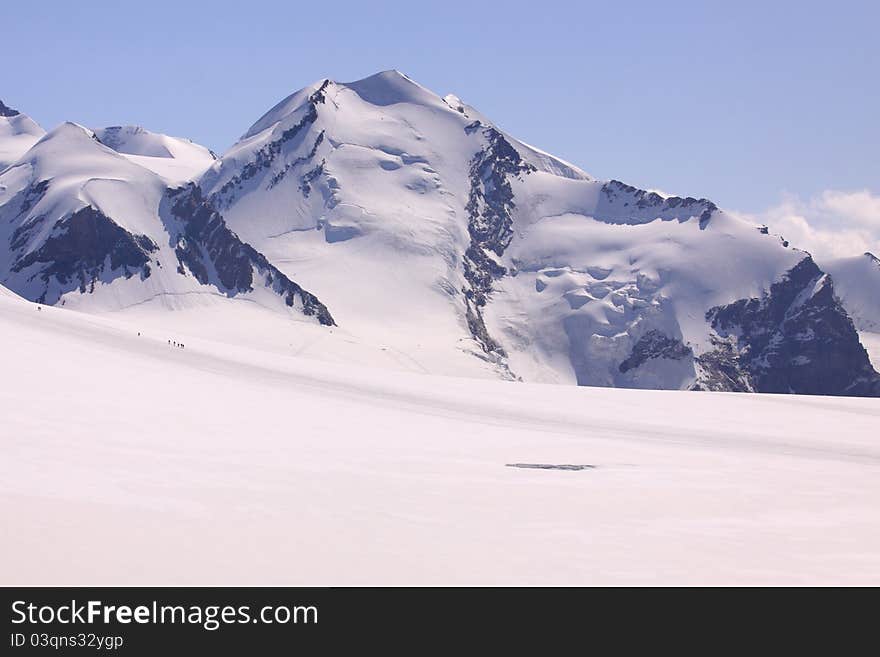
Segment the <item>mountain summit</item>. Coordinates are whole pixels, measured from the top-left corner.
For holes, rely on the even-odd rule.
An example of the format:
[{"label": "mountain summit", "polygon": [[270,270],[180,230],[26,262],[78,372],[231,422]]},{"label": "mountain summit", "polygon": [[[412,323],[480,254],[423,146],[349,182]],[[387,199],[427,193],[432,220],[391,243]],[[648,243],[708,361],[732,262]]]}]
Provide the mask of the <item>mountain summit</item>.
[{"label": "mountain summit", "polygon": [[20,157],[46,133],[40,126],[27,116],[18,111],[7,106],[0,99],[0,172]]},{"label": "mountain summit", "polygon": [[[862,395],[880,395],[880,380],[862,343],[873,329],[874,302],[837,289],[837,278],[802,251],[765,229],[729,215],[706,198],[665,196],[616,181],[598,181],[577,167],[518,140],[455,95],[439,96],[397,71],[386,71],[352,83],[321,80],[288,96],[256,121],[228,151],[185,182],[164,176],[140,158],[162,161],[171,144],[128,129],[97,130],[89,149],[138,169],[104,184],[141,189],[159,185],[150,202],[118,208],[116,224],[123,227],[142,207],[165,232],[149,239],[176,252],[164,257],[193,275],[199,269],[180,253],[205,261],[206,247],[174,249],[182,224],[213,222],[276,268],[268,278],[294,280],[321,297],[323,310],[302,300],[304,311],[335,320],[348,336],[346,348],[332,358],[362,358],[365,348],[381,352],[391,366],[422,371],[598,386]],[[42,179],[48,185],[73,170],[91,191],[94,174],[72,160],[59,160],[55,175],[17,178],[22,199],[31,199]],[[93,306],[87,289],[61,286],[54,300],[78,299],[82,308]],[[0,281],[27,297],[37,293],[11,275]],[[152,293],[168,294],[177,284],[171,268],[168,282]],[[18,258],[28,258],[34,247],[15,240]],[[223,263],[224,237],[207,260]],[[842,287],[851,289],[847,268],[840,265]],[[129,288],[147,284],[142,274]],[[0,196],[0,214],[11,200]],[[325,350],[342,349],[322,339]]]}]

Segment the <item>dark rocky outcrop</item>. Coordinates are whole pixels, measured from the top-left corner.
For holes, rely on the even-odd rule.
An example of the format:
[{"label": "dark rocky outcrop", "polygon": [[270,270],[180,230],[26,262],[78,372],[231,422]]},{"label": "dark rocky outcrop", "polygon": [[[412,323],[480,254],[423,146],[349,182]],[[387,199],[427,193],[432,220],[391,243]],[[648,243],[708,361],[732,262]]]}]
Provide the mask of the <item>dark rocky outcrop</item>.
[{"label": "dark rocky outcrop", "polygon": [[[16,259],[11,268],[12,272],[19,273],[33,266],[38,267],[28,280],[41,279],[45,287],[35,300],[41,303],[55,303],[62,294],[77,288],[83,293],[94,290],[95,283],[100,279],[111,280],[120,276],[130,277],[136,273],[145,278],[150,277],[149,254],[158,249],[149,237],[128,232],[97,209],[87,206],[56,223],[51,234],[38,249]],[[11,246],[21,248],[28,238],[19,231],[28,232],[40,219],[20,227],[13,235]]]},{"label": "dark rocky outcrop", "polygon": [[324,173],[325,160],[322,160],[320,164],[303,174],[300,179],[300,184],[299,188],[304,197],[308,198],[312,189],[311,184]]},{"label": "dark rocky outcrop", "polygon": [[633,347],[631,354],[619,366],[619,371],[623,373],[636,368],[651,359],[661,358],[673,360],[680,360],[692,355],[692,350],[678,339],[672,338],[657,330],[650,330],[637,341]]},{"label": "dark rocky outcrop", "polygon": [[723,339],[714,334],[710,339],[713,348],[695,358],[702,374],[691,388],[695,390],[728,391],[739,392],[754,392],[753,384],[749,374],[741,365],[737,346],[735,338]]},{"label": "dark rocky outcrop", "polygon": [[316,297],[288,278],[267,260],[265,256],[248,244],[243,242],[229,229],[220,213],[203,196],[198,185],[191,185],[169,192],[170,212],[176,221],[179,232],[175,235],[173,226],[169,226],[172,236],[172,244],[179,262],[178,271],[184,275],[187,270],[203,285],[215,285],[230,296],[252,291],[254,287],[254,270],[264,277],[265,284],[284,298],[286,305],[293,306],[299,300],[303,314],[315,317],[321,324],[331,326],[335,323],[328,309]]},{"label": "dark rocky outcrop", "polygon": [[[507,273],[506,268],[499,264],[492,255],[501,257],[514,235],[512,212],[515,207],[510,180],[535,171],[534,166],[525,162],[515,148],[493,127],[487,127],[482,132],[488,144],[473,157],[470,168],[470,190],[466,210],[468,214],[468,230],[471,242],[463,258],[464,274],[468,284],[464,291],[466,302],[466,316],[470,331],[484,351],[504,355],[503,349],[488,333],[481,312],[491,293],[494,281]],[[464,129],[472,133],[476,127],[472,124]]]},{"label": "dark rocky outcrop", "polygon": [[[242,167],[241,171],[225,183],[212,197],[215,203],[225,207],[236,190],[246,181],[254,177],[261,171],[269,167],[281,152],[283,145],[296,137],[317,120],[318,116],[318,105],[325,103],[326,97],[325,92],[330,80],[324,80],[320,87],[309,96],[305,113],[297,123],[282,132],[279,137],[261,148],[256,152],[253,159]],[[323,139],[323,132],[317,139],[313,148],[314,152]],[[270,181],[270,187],[278,182]]]},{"label": "dark rocky outcrop", "polygon": [[0,117],[4,117],[9,118],[17,116],[21,113],[14,109],[7,106],[0,99]]},{"label": "dark rocky outcrop", "polygon": [[11,211],[9,216],[18,217],[24,217],[36,205],[49,189],[49,180],[42,180],[31,184],[16,194],[6,205]]},{"label": "dark rocky outcrop", "polygon": [[290,170],[302,164],[309,162],[316,154],[319,147],[325,138],[323,129],[317,136],[313,145],[308,153],[304,156],[297,157],[293,161],[286,164],[282,170],[273,176],[266,189],[271,189],[284,179],[284,178]]},{"label": "dark rocky outcrop", "polygon": [[713,214],[719,208],[711,201],[704,198],[698,199],[691,197],[664,197],[656,193],[636,188],[616,180],[611,180],[602,187],[596,214],[597,219],[611,223],[642,223],[652,221],[656,219],[686,221],[694,217],[699,217],[699,226],[701,230],[706,228]]},{"label": "dark rocky outcrop", "polygon": [[730,304],[710,309],[706,316],[714,331],[713,342],[714,349],[699,356],[698,361],[703,373],[694,387],[700,389],[829,395],[880,396],[880,376],[873,369],[852,322],[835,295],[831,278],[822,272],[810,257],[805,257],[761,298],[742,299]]}]

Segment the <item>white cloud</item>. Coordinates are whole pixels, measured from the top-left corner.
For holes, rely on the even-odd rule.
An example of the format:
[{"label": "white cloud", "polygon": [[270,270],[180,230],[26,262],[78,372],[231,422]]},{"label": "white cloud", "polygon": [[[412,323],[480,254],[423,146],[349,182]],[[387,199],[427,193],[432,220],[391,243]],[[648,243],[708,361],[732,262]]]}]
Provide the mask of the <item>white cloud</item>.
[{"label": "white cloud", "polygon": [[787,194],[780,203],[759,214],[742,215],[756,222],[766,224],[772,233],[782,236],[794,246],[808,251],[818,258],[838,257],[858,255],[868,251],[880,256],[880,197],[867,190],[849,192],[836,190],[827,190],[807,200]]}]

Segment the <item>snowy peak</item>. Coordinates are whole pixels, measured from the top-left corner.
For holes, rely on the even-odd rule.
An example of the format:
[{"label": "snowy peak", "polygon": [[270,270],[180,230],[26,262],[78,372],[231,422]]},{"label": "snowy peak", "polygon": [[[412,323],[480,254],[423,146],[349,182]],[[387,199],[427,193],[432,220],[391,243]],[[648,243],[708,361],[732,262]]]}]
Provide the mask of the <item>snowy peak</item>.
[{"label": "snowy peak", "polygon": [[0,171],[0,247],[0,282],[28,298],[110,310],[173,297],[173,308],[205,294],[254,301],[263,308],[342,327],[358,354],[372,350],[421,371],[597,386],[875,395],[880,391],[859,336],[880,327],[880,268],[874,256],[815,263],[804,252],[699,196],[670,196],[612,180],[596,180],[577,167],[515,138],[454,94],[441,97],[394,69],[352,82],[319,81],[288,96],[267,112],[220,159],[196,144],[129,125],[92,130],[66,123],[41,139],[17,165]]},{"label": "snowy peak", "polygon": [[42,152],[47,149],[46,144],[52,144],[54,148],[65,149],[69,152],[78,146],[91,148],[93,144],[100,144],[97,139],[94,132],[84,126],[74,122],[67,121],[45,133],[35,146]]},{"label": "snowy peak", "polygon": [[103,144],[124,156],[131,161],[156,173],[171,184],[182,184],[196,177],[207,169],[217,157],[210,150],[189,140],[151,132],[139,126],[114,126],[95,130],[96,138]]},{"label": "snowy peak", "polygon": [[[59,206],[91,204],[126,207],[121,199],[141,194],[148,188],[153,196],[159,196],[164,185],[159,177],[101,143],[93,131],[77,123],[65,122],[44,135],[21,159],[19,163],[28,165],[34,181],[52,181],[52,191],[66,198]],[[129,215],[131,221],[144,212],[133,213],[128,211],[117,213]]]},{"label": "snowy peak", "polygon": [[396,70],[390,70],[381,72],[357,81],[341,83],[325,78],[293,93],[274,106],[256,122],[249,129],[242,137],[243,141],[255,136],[309,105],[313,105],[317,101],[323,102],[326,95],[334,96],[342,90],[352,91],[365,102],[378,107],[383,107],[403,103],[448,108],[441,98]]},{"label": "snowy peak", "polygon": [[434,107],[441,107],[445,104],[440,97],[417,83],[399,71],[395,70],[387,70],[357,81],[339,84],[339,86],[353,91],[363,100],[373,105],[381,107],[404,103]]},{"label": "snowy peak", "polygon": [[[117,310],[159,299],[197,299],[201,297],[243,298],[295,318],[308,317],[320,324],[333,325],[333,319],[324,304],[273,266],[264,256],[229,230],[221,215],[199,197],[198,188],[173,186],[143,161],[176,161],[175,157],[120,153],[101,142],[95,132],[75,123],[64,123],[45,135],[14,166],[0,173],[0,282],[31,301],[92,309]],[[178,145],[175,140],[137,129],[101,133],[115,146],[157,153],[156,144],[168,146],[169,155]]]},{"label": "snowy peak", "polygon": [[195,151],[212,160],[216,158],[208,149],[195,143],[188,139],[172,137],[166,135],[151,132],[139,126],[113,126],[94,130],[100,142],[122,154],[167,158],[184,157],[188,151]]},{"label": "snowy peak", "polygon": [[245,141],[274,126],[290,115],[301,109],[304,105],[313,103],[318,98],[323,98],[323,93],[331,83],[330,79],[325,79],[295,92],[278,103],[253,124],[243,136],[240,141]]},{"label": "snowy peak", "polygon": [[[294,276],[306,271],[307,285],[320,292],[346,328],[384,343],[390,325],[401,327],[400,346],[415,336],[430,336],[435,360],[477,356],[496,377],[630,387],[808,391],[805,380],[824,370],[836,392],[871,394],[874,389],[869,370],[861,367],[859,342],[827,280],[804,313],[784,298],[788,290],[806,291],[812,281],[797,278],[804,254],[723,212],[710,200],[694,196],[668,196],[615,181],[598,181],[574,166],[514,138],[455,95],[439,96],[397,71],[385,71],[354,82],[320,81],[289,96],[263,116],[198,182],[206,197],[222,214],[232,229]],[[759,337],[722,348],[734,333],[712,325],[709,311],[764,298],[775,290],[778,301],[737,318],[748,326],[758,323],[787,342],[813,337],[787,350],[764,349],[763,357],[773,362],[771,374],[763,371],[748,356],[759,349]],[[815,355],[837,349],[861,379],[848,381]],[[837,328],[824,334],[819,323],[828,320]],[[775,316],[799,312],[799,323]],[[793,275],[797,283],[773,288]]]},{"label": "snowy peak", "polygon": [[820,263],[823,269],[829,273],[834,281],[835,291],[840,298],[844,306],[851,315],[858,330],[880,333],[880,261],[872,253],[865,253],[860,256],[832,259]]},{"label": "snowy peak", "polygon": [[44,130],[29,117],[14,109],[10,108],[0,101],[0,172],[16,161],[45,134]]},{"label": "snowy peak", "polygon": [[763,298],[743,299],[728,305],[711,309],[706,315],[716,333],[713,337],[714,350],[704,352],[697,360],[702,373],[698,386],[718,390],[750,390],[775,393],[840,394],[859,396],[880,396],[880,376],[874,371],[852,321],[836,295],[831,277],[825,273],[807,256],[772,286]]}]

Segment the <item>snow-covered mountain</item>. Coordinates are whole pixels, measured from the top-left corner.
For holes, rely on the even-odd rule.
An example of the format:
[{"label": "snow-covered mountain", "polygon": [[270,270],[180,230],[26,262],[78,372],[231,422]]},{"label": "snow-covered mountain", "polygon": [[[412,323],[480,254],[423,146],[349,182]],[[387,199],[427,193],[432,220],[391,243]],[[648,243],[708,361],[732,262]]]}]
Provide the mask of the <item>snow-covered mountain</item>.
[{"label": "snow-covered mountain", "polygon": [[598,181],[570,164],[516,140],[454,96],[439,97],[397,71],[387,71],[353,83],[319,82],[286,98],[263,117],[201,178],[200,186],[236,232],[327,299],[341,325],[365,336],[410,336],[484,358],[504,377],[608,386],[860,394],[880,393],[878,379],[830,280],[806,254],[758,227],[730,216],[705,199],[660,196],[616,181]]},{"label": "snow-covered mountain", "polygon": [[249,245],[242,243],[211,208],[204,204],[195,186],[170,188],[164,178],[101,143],[95,133],[79,125],[67,122],[43,137],[18,160],[0,174],[0,245],[0,280],[14,292],[41,303],[66,305],[91,310],[114,310],[161,297],[168,306],[187,296],[205,294],[235,298],[242,297],[299,316],[304,313],[332,325],[330,313],[316,298],[289,279]]},{"label": "snow-covered mountain", "polygon": [[[45,146],[62,138],[55,130],[0,177],[0,229],[10,246],[9,268],[0,270],[0,281],[27,298],[77,305],[88,310],[129,308],[143,301],[187,292],[194,279],[227,292],[251,289],[231,274],[218,283],[209,265],[202,276],[195,258],[206,260],[202,236],[182,230],[210,219],[222,227],[223,239],[263,257],[247,256],[242,271],[263,270],[263,282],[296,281],[322,299],[297,303],[330,324],[330,311],[345,339],[333,341],[307,339],[309,355],[348,354],[370,350],[391,355],[396,367],[423,371],[602,386],[864,395],[880,395],[880,380],[863,345],[875,334],[876,298],[857,291],[856,275],[841,264],[835,273],[768,230],[729,215],[705,198],[660,195],[616,181],[599,181],[573,165],[513,138],[457,96],[440,97],[395,70],[354,82],[320,81],[287,97],[263,116],[219,159],[189,143],[127,127],[89,133],[76,126],[78,142],[61,150],[90,156],[48,157]],[[67,218],[78,203],[98,210],[126,235],[120,254],[106,247],[89,256],[87,284],[71,284],[72,274],[62,265],[66,283],[55,274],[60,252],[42,245],[48,234],[37,225],[49,207],[64,207]],[[63,204],[50,200],[67,175],[74,180]],[[160,276],[145,275],[146,260],[167,263]],[[224,273],[220,246],[206,258]]]},{"label": "snow-covered mountain", "polygon": [[96,137],[103,144],[123,155],[128,159],[160,175],[170,183],[185,183],[196,177],[207,169],[217,158],[210,150],[187,139],[173,137],[148,131],[138,126],[115,126],[94,130]]},{"label": "snow-covered mountain", "polygon": [[27,116],[18,111],[7,106],[0,99],[0,172],[19,158],[45,134],[44,130],[35,122]]},{"label": "snow-covered mountain", "polygon": [[853,319],[861,341],[868,352],[875,369],[880,368],[880,260],[873,254],[867,252],[861,255],[820,262],[822,268],[829,273],[835,284],[835,289],[844,306]]}]

